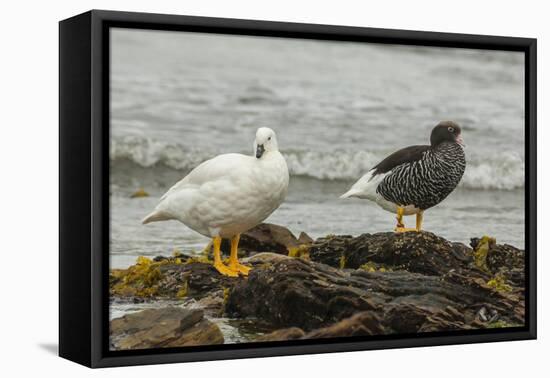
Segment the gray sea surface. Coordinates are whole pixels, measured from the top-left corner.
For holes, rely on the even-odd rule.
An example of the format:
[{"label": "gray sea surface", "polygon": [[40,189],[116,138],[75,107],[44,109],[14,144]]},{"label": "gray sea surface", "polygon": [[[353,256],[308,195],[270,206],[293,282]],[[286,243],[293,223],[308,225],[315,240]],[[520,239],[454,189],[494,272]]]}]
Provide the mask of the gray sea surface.
[{"label": "gray sea surface", "polygon": [[[176,250],[188,253],[201,250],[209,240],[175,221],[141,225],[141,219],[153,209],[163,193],[202,161],[222,153],[237,152],[251,154],[256,128],[268,126],[277,132],[280,148],[289,166],[291,178],[287,201],[266,221],[286,226],[297,234],[303,230],[314,238],[330,234],[358,234],[393,230],[396,217],[366,200],[337,198],[355,181],[389,153],[408,145],[428,144],[431,128],[441,120],[454,120],[462,126],[466,145],[467,167],[461,186],[443,202],[425,213],[424,228],[450,240],[468,243],[470,238],[487,234],[496,237],[497,241],[523,248],[525,237],[524,196],[525,166],[524,143],[524,59],[522,53],[458,49],[190,33],[113,29],[111,37],[111,176],[110,180],[111,222],[110,255],[112,268],[125,267],[135,262],[137,256],[167,255]],[[140,187],[152,195],[145,198],[129,198]],[[406,217],[405,222],[413,226],[415,217]]]}]

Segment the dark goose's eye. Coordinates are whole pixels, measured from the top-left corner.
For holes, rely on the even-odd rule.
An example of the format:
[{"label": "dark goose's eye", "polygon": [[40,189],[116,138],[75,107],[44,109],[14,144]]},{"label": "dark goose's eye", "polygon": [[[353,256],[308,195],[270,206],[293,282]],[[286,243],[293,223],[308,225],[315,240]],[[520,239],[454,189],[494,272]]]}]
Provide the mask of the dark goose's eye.
[{"label": "dark goose's eye", "polygon": [[448,127],[448,131],[452,133],[454,133],[454,128],[452,127]]}]

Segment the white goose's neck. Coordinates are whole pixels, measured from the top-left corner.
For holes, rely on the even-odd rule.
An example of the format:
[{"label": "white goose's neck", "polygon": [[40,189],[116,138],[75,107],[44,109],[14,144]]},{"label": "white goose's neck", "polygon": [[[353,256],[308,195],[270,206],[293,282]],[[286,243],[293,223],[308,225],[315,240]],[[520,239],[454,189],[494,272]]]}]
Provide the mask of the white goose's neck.
[{"label": "white goose's neck", "polygon": [[265,162],[265,163],[282,158],[282,154],[277,150],[273,150],[275,151],[268,151],[264,152],[264,153],[260,159],[256,159],[260,162]]}]

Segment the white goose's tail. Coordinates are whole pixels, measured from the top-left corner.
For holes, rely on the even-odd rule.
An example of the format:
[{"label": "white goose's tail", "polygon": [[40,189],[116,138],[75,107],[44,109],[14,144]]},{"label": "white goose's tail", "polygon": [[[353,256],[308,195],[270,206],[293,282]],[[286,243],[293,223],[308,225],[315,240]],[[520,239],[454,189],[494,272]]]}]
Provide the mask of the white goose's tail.
[{"label": "white goose's tail", "polygon": [[152,222],[163,221],[173,219],[169,215],[163,212],[158,210],[154,210],[153,212],[148,215],[142,220],[142,224],[147,224]]}]

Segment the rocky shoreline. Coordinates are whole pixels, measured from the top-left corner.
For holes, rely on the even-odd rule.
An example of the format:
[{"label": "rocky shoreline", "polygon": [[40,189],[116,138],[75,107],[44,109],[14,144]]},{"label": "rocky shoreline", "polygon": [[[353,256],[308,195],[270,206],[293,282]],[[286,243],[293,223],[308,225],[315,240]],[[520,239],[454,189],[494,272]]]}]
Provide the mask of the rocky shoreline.
[{"label": "rocky shoreline", "polygon": [[[211,265],[209,255],[193,256],[178,254],[150,259],[142,257],[129,269],[112,269],[110,275],[110,292],[112,300],[136,302],[159,302],[159,307],[129,314],[111,321],[111,345],[113,349],[122,349],[219,344],[224,342],[224,336],[212,319],[225,318],[248,319],[270,330],[250,337],[249,341],[265,341],[369,335],[396,334],[522,326],[525,314],[524,271],[525,252],[507,244],[497,244],[494,239],[486,236],[472,238],[470,245],[448,241],[429,232],[385,233],[365,234],[355,237],[344,235],[331,235],[315,240],[303,233],[298,238],[282,226],[263,224],[242,235],[239,253],[243,262],[254,267],[248,277],[231,278],[220,275]],[[182,302],[179,306],[162,306],[162,301],[168,299]],[[226,252],[229,245],[221,245]]]}]

